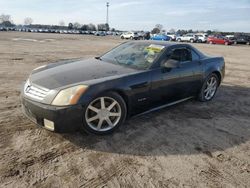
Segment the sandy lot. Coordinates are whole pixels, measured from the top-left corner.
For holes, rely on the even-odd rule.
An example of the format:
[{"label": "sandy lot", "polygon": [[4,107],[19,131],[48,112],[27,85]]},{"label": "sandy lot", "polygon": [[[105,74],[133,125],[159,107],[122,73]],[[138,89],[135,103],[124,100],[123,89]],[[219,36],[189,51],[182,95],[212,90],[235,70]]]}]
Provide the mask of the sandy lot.
[{"label": "sandy lot", "polygon": [[21,113],[19,100],[20,88],[21,83],[28,77],[30,71],[35,67],[65,59],[93,57],[113,47],[122,41],[117,38],[104,37],[30,33],[0,32],[0,154],[0,187],[135,187],[250,187],[250,46],[227,46],[200,44],[194,44],[197,48],[208,54],[224,56],[226,61],[226,77],[214,100],[207,103],[202,103],[192,100],[167,109],[130,119],[116,133],[106,136],[96,136],[79,133],[61,134],[56,134],[37,127],[32,123]]}]

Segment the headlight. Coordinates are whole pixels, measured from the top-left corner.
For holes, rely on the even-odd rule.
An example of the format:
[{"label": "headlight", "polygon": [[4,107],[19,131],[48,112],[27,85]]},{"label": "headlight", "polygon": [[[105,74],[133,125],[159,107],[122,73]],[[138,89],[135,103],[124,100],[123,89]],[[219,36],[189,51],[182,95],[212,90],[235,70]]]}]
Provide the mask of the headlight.
[{"label": "headlight", "polygon": [[88,86],[84,85],[80,85],[72,87],[71,87],[60,91],[55,98],[52,103],[52,105],[63,106],[68,105],[72,105],[76,104],[83,93],[87,90]]}]

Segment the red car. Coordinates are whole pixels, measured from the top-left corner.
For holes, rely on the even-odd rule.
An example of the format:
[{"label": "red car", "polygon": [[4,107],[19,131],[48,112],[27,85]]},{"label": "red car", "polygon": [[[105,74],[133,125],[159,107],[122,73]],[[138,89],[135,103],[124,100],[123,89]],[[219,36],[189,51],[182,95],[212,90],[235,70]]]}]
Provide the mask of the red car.
[{"label": "red car", "polygon": [[228,39],[222,36],[209,36],[207,40],[207,43],[212,44],[220,44],[229,45],[233,44],[233,41],[231,41]]}]

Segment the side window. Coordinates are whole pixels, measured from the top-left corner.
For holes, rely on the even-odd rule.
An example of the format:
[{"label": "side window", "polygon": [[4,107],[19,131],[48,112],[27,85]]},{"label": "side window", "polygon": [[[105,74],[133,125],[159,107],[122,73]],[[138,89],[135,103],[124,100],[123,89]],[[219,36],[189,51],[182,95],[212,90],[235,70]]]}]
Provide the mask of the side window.
[{"label": "side window", "polygon": [[196,52],[193,51],[195,50],[191,50],[192,57],[192,61],[198,61],[200,58]]},{"label": "side window", "polygon": [[181,49],[182,51],[182,61],[192,61],[192,56],[190,50],[186,49]]},{"label": "side window", "polygon": [[182,49],[176,49],[174,50],[173,50],[170,56],[170,60],[171,59],[178,61],[181,61],[182,57]]},{"label": "side window", "polygon": [[190,50],[183,48],[179,49],[174,49],[171,54],[170,56],[170,60],[171,59],[178,61],[192,61],[192,55],[190,51]]}]

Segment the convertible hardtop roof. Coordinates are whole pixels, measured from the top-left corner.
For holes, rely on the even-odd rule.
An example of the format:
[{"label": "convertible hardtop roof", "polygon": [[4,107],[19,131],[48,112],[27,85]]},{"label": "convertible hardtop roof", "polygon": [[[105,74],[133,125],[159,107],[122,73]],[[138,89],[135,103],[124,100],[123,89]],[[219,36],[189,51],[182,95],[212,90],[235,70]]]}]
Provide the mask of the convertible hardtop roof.
[{"label": "convertible hardtop roof", "polygon": [[163,41],[147,40],[142,40],[138,41],[130,41],[126,43],[141,43],[150,45],[151,44],[161,45],[166,47],[175,46],[188,46],[194,48],[190,45],[185,43],[180,43],[182,44],[171,42]]},{"label": "convertible hardtop roof", "polygon": [[207,56],[191,45],[190,44],[182,43],[178,43],[163,41],[147,40],[142,40],[138,41],[130,41],[126,43],[142,43],[148,45],[152,44],[165,46],[166,48],[171,47],[188,47],[192,49],[198,53],[201,58],[203,58],[207,57]]}]

